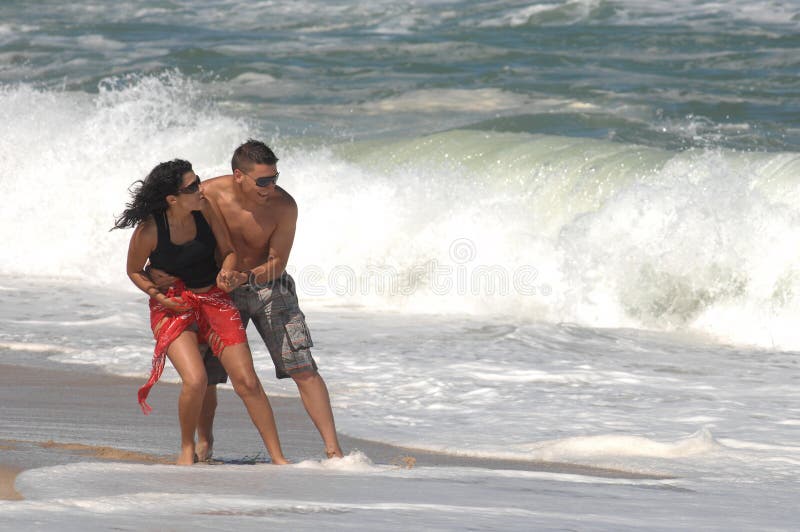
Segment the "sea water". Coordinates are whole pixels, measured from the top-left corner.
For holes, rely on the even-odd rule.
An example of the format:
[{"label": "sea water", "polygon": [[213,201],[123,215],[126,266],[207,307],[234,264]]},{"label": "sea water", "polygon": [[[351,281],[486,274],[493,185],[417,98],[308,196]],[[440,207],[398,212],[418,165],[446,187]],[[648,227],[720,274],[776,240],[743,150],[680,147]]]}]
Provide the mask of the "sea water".
[{"label": "sea water", "polygon": [[[314,354],[329,385],[339,430],[351,436],[462,455],[524,459],[594,466],[670,479],[600,479],[575,475],[433,468],[406,471],[374,464],[356,453],[337,467],[325,462],[262,471],[230,466],[184,471],[165,466],[74,464],[24,472],[16,484],[29,500],[0,505],[6,523],[72,526],[219,527],[218,518],[244,529],[279,523],[292,528],[342,527],[519,528],[792,528],[799,517],[793,499],[800,479],[800,393],[798,386],[800,176],[800,6],[787,0],[714,2],[560,1],[312,2],[144,1],[121,4],[96,0],[70,4],[7,2],[0,5],[0,232],[0,349],[7,362],[144,376],[152,351],[144,299],[123,274],[129,231],[108,231],[126,203],[130,184],[163,159],[187,158],[203,178],[226,173],[233,148],[248,137],[264,138],[280,157],[281,185],[296,198],[301,212],[290,264],[316,345]],[[296,395],[293,385],[272,380],[272,365],[264,348],[253,342],[256,366],[270,394]],[[170,367],[163,378],[179,380]]]}]

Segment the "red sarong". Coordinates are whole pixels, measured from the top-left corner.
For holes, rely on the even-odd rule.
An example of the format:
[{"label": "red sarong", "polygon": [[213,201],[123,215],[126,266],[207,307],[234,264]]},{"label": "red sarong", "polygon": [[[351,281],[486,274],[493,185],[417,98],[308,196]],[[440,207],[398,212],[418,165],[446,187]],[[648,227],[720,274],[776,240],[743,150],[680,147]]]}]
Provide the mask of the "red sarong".
[{"label": "red sarong", "polygon": [[[211,348],[215,356],[219,356],[225,347],[247,342],[245,330],[242,324],[239,312],[228,294],[215,286],[206,293],[196,293],[186,288],[179,280],[167,293],[167,297],[181,297],[192,309],[177,315],[152,298],[149,302],[151,327],[156,341],[150,377],[146,384],[138,390],[138,400],[144,414],[149,414],[153,409],[145,402],[150,390],[162,375],[165,365],[167,350],[170,344],[191,324],[198,323],[198,343],[207,343]],[[161,325],[156,334],[156,326]]]}]

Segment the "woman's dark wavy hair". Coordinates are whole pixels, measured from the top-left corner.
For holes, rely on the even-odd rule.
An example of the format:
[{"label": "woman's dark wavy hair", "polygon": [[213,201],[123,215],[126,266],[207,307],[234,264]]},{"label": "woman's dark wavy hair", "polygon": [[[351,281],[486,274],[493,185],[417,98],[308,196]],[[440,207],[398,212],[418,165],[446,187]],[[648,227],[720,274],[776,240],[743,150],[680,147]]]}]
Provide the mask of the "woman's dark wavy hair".
[{"label": "woman's dark wavy hair", "polygon": [[149,173],[145,179],[134,182],[131,187],[132,200],[126,204],[126,208],[120,217],[116,219],[113,229],[121,229],[136,226],[150,216],[163,211],[167,208],[166,196],[177,194],[182,185],[182,178],[187,172],[192,171],[192,165],[187,161],[179,159],[160,163]]}]

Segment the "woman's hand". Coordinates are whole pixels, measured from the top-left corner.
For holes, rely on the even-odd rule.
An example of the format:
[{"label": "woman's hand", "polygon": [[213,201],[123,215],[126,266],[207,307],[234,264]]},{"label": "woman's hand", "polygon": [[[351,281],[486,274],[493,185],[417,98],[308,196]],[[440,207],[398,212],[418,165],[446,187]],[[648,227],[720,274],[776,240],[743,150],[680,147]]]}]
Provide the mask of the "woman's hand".
[{"label": "woman's hand", "polygon": [[222,291],[229,292],[247,282],[248,276],[246,273],[230,270],[221,269],[217,277],[217,285]]},{"label": "woman's hand", "polygon": [[169,297],[159,298],[158,302],[165,307],[171,312],[175,314],[182,314],[188,311],[192,308],[190,304],[186,302],[179,296],[177,297]]},{"label": "woman's hand", "polygon": [[178,278],[169,274],[164,271],[148,265],[145,269],[145,271],[156,286],[162,293],[166,293],[167,289],[173,285],[178,279]]}]

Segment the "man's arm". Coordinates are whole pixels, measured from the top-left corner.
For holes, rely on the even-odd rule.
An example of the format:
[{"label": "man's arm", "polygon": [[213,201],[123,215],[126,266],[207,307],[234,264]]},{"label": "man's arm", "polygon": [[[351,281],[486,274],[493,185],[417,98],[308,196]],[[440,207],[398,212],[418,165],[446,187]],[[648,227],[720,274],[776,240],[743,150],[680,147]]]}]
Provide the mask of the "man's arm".
[{"label": "man's arm", "polygon": [[207,197],[206,203],[202,211],[211,227],[217,242],[217,250],[221,264],[219,273],[217,279],[217,284],[219,288],[227,292],[237,287],[247,281],[247,276],[237,271],[237,256],[231,241],[228,228],[215,201]]},{"label": "man's arm", "polygon": [[285,270],[292,247],[296,229],[298,210],[295,201],[290,197],[289,202],[282,211],[276,228],[269,240],[269,253],[267,261],[251,270],[256,283],[261,284],[271,281],[281,276]]}]

